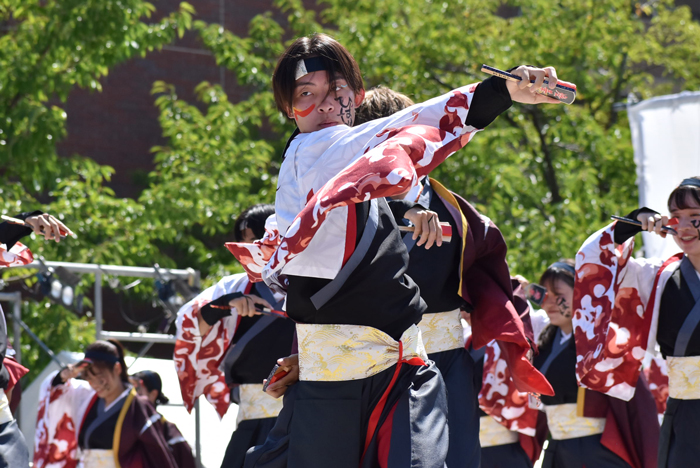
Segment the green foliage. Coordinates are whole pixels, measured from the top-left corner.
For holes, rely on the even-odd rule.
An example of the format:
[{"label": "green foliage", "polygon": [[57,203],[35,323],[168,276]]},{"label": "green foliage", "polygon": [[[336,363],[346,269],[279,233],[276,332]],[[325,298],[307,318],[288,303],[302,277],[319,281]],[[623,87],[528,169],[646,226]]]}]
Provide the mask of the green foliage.
[{"label": "green foliage", "polygon": [[[0,23],[4,26],[0,38],[0,176],[0,213],[14,215],[19,212],[40,209],[57,214],[79,237],[59,244],[27,240],[35,255],[67,261],[140,265],[157,261],[168,266],[168,260],[153,242],[153,236],[140,236],[149,228],[143,221],[144,207],[133,200],[115,198],[113,191],[104,185],[114,171],[82,157],[58,158],[55,145],[66,135],[66,112],[60,107],[74,86],[100,91],[100,78],[106,76],[110,68],[129,59],[160,48],[191,27],[194,11],[188,3],[180,4],[179,9],[157,21],[148,22],[155,9],[152,4],[139,0],[0,0]],[[77,349],[94,335],[94,326],[86,320],[76,318],[60,306],[31,302],[25,303],[24,316],[36,333],[54,349]],[[24,361],[34,371],[40,371],[47,358],[27,337],[22,336]],[[3,272],[3,277],[17,275],[15,271]],[[82,286],[87,287],[92,278],[86,277]]]}]

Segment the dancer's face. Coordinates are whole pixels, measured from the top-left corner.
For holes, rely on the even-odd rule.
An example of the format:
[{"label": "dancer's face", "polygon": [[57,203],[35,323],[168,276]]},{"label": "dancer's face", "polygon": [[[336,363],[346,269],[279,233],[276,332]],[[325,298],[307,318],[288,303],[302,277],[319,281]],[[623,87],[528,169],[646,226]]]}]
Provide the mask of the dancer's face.
[{"label": "dancer's face", "polygon": [[558,327],[569,325],[572,323],[573,307],[572,309],[574,289],[562,280],[555,280],[542,285],[547,288],[547,295],[542,307],[548,315],[551,324]]},{"label": "dancer's face", "polygon": [[110,395],[120,386],[121,382],[120,376],[121,368],[120,364],[116,363],[112,369],[98,365],[91,364],[83,373],[83,377],[90,385],[99,397],[103,398],[106,396]]},{"label": "dancer's face", "polygon": [[352,126],[355,118],[355,110],[361,103],[364,98],[364,90],[356,93],[349,87],[345,79],[341,76],[337,76],[333,83],[329,82],[327,71],[317,71],[306,75],[297,80],[291,108],[288,113],[289,118],[294,118],[301,133],[308,133],[339,125]]},{"label": "dancer's face", "polygon": [[673,226],[678,232],[678,236],[674,236],[674,240],[684,253],[690,256],[696,256],[700,257],[700,206],[689,193],[685,201],[686,209],[681,209],[673,204],[670,208],[671,216],[678,219],[678,224]]}]

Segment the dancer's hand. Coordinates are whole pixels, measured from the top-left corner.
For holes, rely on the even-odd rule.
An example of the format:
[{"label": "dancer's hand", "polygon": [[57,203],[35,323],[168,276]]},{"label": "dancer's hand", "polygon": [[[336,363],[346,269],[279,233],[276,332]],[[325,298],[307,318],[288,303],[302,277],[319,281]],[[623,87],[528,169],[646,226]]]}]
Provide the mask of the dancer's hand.
[{"label": "dancer's hand", "polygon": [[[544,79],[548,77],[548,88],[554,89],[558,80],[556,70],[552,67],[538,68],[523,65],[509,72],[522,78],[521,82],[510,81],[506,80],[506,85],[513,101],[526,104],[539,104],[543,103],[562,104],[557,100],[535,92],[543,85]],[[534,83],[531,83],[533,76],[535,79]]]},{"label": "dancer's hand", "polygon": [[230,301],[229,306],[236,309],[239,316],[246,317],[251,317],[255,315],[261,315],[261,313],[256,310],[255,305],[258,304],[269,309],[273,309],[273,307],[265,300],[253,294],[248,294]]},{"label": "dancer's hand", "polygon": [[644,231],[657,234],[664,238],[667,236],[667,232],[661,229],[669,223],[669,219],[667,216],[663,216],[657,213],[653,213],[648,211],[645,211],[637,215],[637,220],[642,224],[641,229]]},{"label": "dancer's hand", "polygon": [[442,231],[437,213],[429,210],[425,210],[420,207],[413,207],[405,213],[404,217],[410,221],[415,227],[413,234],[413,240],[420,238],[416,244],[418,246],[424,246],[427,250],[434,245],[441,246],[443,241]]},{"label": "dancer's hand", "polygon": [[79,377],[82,372],[86,369],[89,363],[85,362],[81,362],[74,364],[69,364],[60,371],[60,376],[61,380],[65,383],[70,379]]},{"label": "dancer's hand", "polygon": [[74,235],[72,231],[68,228],[58,219],[51,215],[45,213],[43,214],[29,217],[24,220],[25,224],[29,226],[33,230],[35,234],[43,236],[47,240],[55,240],[56,242],[60,242],[61,236]]},{"label": "dancer's hand", "polygon": [[[299,381],[299,366],[298,353],[290,356],[276,360],[278,364],[283,370],[289,372],[277,381],[269,385],[266,390],[267,394],[276,398],[282,397],[286,391],[288,387]],[[265,383],[267,379],[264,379],[263,383]]]}]

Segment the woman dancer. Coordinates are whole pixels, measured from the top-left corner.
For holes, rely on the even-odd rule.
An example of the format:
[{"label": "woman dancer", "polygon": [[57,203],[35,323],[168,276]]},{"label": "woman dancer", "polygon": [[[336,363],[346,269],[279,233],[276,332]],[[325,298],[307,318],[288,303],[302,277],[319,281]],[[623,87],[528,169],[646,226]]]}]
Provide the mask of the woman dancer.
[{"label": "woman dancer", "polygon": [[42,468],[58,462],[78,463],[83,468],[179,468],[164,437],[162,423],[158,414],[147,398],[139,396],[129,382],[122,347],[116,340],[95,341],[87,347],[83,360],[74,365],[69,365],[47,377],[41,387],[35,439],[34,467]]},{"label": "woman dancer", "polygon": [[[669,396],[660,436],[658,468],[694,466],[700,458],[700,388],[691,377],[700,365],[700,289],[700,177],[692,177],[682,181],[670,194],[667,204],[671,219],[645,207],[636,210],[627,216],[640,222],[640,227],[616,221],[593,235],[583,244],[577,256],[576,317],[575,322],[577,350],[579,355],[577,374],[582,385],[626,400],[632,396],[645,351],[654,352],[657,343],[668,366]],[[663,227],[669,224],[675,228],[674,240],[682,252],[667,259],[641,258],[633,257],[635,233],[646,231],[664,237],[669,233]]]},{"label": "woman dancer", "polygon": [[[296,40],[280,58],[272,82],[278,108],[296,122],[298,129],[288,143],[279,178],[276,207],[279,229],[286,234],[263,273],[266,282],[287,289],[287,314],[298,322],[300,381],[286,393],[284,407],[265,445],[250,453],[245,465],[270,466],[444,466],[448,444],[443,381],[434,365],[428,362],[416,324],[426,310],[417,288],[405,272],[408,259],[391,212],[381,197],[397,195],[411,188],[415,181],[469,141],[478,128],[484,128],[515,99],[533,103],[551,101],[524,89],[533,75],[539,87],[547,74],[554,79],[555,70],[521,67],[515,71],[525,78],[520,87],[490,78],[480,84],[467,86],[384,119],[352,128],[356,107],[363,101],[364,89],[358,65],[345,48],[325,34]],[[520,348],[523,365],[529,346],[524,336],[514,338],[513,348]],[[549,390],[533,371],[530,388]],[[239,258],[250,258],[252,247],[240,246]],[[260,278],[259,266],[249,265],[248,272]],[[371,352],[368,360],[358,350]]]},{"label": "woman dancer", "polygon": [[643,378],[638,379],[636,396],[629,402],[616,400],[600,393],[578,387],[575,374],[577,343],[573,337],[574,264],[573,260],[562,260],[551,265],[540,278],[540,283],[547,291],[543,305],[551,324],[540,334],[540,354],[534,359],[535,366],[547,377],[555,391],[554,396],[542,396],[541,401],[551,439],[545,453],[543,468],[581,468],[588,467],[611,468],[652,468],[656,460],[655,442],[658,432],[655,402]]}]

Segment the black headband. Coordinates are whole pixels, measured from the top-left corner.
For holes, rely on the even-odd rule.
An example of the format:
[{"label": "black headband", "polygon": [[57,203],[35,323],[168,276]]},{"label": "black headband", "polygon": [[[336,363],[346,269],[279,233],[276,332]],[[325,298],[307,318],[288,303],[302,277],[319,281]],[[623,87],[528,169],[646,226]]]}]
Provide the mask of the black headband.
[{"label": "black headband", "polygon": [[688,178],[683,180],[679,186],[679,187],[686,186],[692,186],[700,188],[700,180],[693,178]]},{"label": "black headband", "polygon": [[561,269],[565,270],[575,276],[576,272],[575,273],[575,268],[568,264],[563,262],[556,262],[551,265],[550,265],[549,269],[558,268],[556,269]]},{"label": "black headband", "polygon": [[324,62],[319,56],[302,59],[298,61],[296,70],[295,75],[295,81],[308,74],[317,71],[327,70]]},{"label": "black headband", "polygon": [[114,364],[119,362],[119,358],[116,356],[98,351],[89,351],[85,353],[83,361],[87,361],[92,362],[97,361],[109,363]]}]

